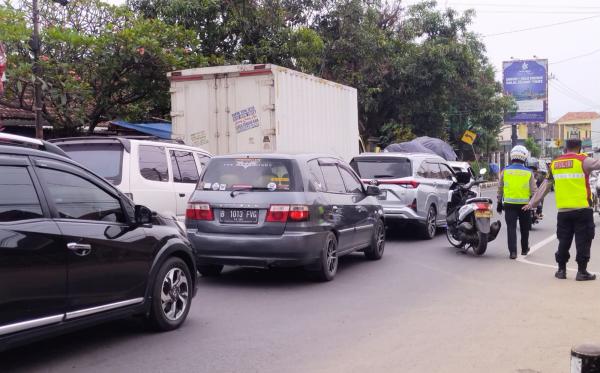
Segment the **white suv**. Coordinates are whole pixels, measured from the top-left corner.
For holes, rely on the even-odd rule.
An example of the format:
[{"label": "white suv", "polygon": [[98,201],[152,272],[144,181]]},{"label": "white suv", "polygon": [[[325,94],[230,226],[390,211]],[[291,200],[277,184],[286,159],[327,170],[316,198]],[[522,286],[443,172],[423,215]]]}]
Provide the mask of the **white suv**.
[{"label": "white suv", "polygon": [[164,216],[175,216],[182,223],[185,219],[185,214],[188,200],[194,190],[204,165],[211,158],[211,154],[201,149],[184,145],[175,141],[138,137],[76,137],[50,140],[56,145],[66,152],[71,158],[109,181],[138,204],[144,205]]}]

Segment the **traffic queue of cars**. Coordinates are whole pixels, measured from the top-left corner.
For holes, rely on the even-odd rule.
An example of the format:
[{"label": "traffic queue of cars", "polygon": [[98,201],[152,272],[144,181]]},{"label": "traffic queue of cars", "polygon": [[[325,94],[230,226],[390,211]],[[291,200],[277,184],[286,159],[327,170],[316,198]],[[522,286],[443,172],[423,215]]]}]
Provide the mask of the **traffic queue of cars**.
[{"label": "traffic queue of cars", "polygon": [[260,267],[302,267],[317,281],[330,281],[336,276],[339,256],[361,251],[369,261],[381,259],[384,253],[386,225],[396,222],[417,225],[423,237],[430,240],[445,223],[448,197],[454,174],[445,159],[428,154],[363,153],[348,163],[330,155],[241,154],[213,157],[200,149],[154,138],[94,137],[59,139],[49,142],[0,133],[0,283],[13,285],[0,287],[0,350],[12,344],[63,332],[114,318],[141,315],[159,330],[172,330],[184,322],[196,291],[197,276],[218,276],[225,265]]}]

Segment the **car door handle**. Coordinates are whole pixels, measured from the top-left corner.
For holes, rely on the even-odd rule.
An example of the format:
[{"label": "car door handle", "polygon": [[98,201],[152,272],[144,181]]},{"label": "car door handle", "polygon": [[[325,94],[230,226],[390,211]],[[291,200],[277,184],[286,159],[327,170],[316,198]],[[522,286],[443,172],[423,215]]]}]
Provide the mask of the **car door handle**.
[{"label": "car door handle", "polygon": [[75,253],[76,255],[80,256],[84,256],[89,255],[92,249],[90,244],[83,244],[72,242],[67,244],[67,248]]},{"label": "car door handle", "polygon": [[179,193],[179,197],[184,197],[187,195],[184,193]]}]

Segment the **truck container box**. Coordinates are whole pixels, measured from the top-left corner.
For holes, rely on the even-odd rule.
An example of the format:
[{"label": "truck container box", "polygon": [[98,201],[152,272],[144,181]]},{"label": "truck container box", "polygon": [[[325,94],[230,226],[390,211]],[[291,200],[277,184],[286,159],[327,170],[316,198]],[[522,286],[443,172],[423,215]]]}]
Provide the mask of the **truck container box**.
[{"label": "truck container box", "polygon": [[190,69],[168,73],[171,84],[172,118],[172,138],[184,140],[188,145],[198,146],[216,155],[252,152],[270,152],[291,153],[314,152],[336,155],[348,161],[359,152],[359,137],[356,89],[275,65],[265,64],[261,65],[237,65]]}]

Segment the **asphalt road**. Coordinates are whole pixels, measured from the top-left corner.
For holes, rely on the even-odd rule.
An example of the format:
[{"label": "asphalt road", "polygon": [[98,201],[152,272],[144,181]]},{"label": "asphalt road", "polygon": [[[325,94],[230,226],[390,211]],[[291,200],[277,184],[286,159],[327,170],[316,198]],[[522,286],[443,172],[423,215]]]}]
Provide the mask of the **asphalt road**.
[{"label": "asphalt road", "polygon": [[[572,271],[566,281],[555,280],[553,253],[557,245],[553,238],[555,222],[554,196],[549,196],[545,211],[547,218],[532,231],[531,244],[535,251],[525,259],[509,260],[504,227],[483,257],[455,253],[442,232],[431,241],[420,241],[404,231],[389,238],[382,261],[371,262],[356,254],[341,260],[338,276],[333,282],[321,284],[308,281],[301,271],[271,271],[230,269],[218,279],[203,279],[186,324],[179,330],[164,334],[149,333],[137,320],[124,320],[33,344],[0,354],[0,372],[301,372],[569,372],[569,356],[572,345],[590,341],[600,342],[600,282],[576,283]],[[592,250],[591,270],[600,270],[599,240]]]}]

